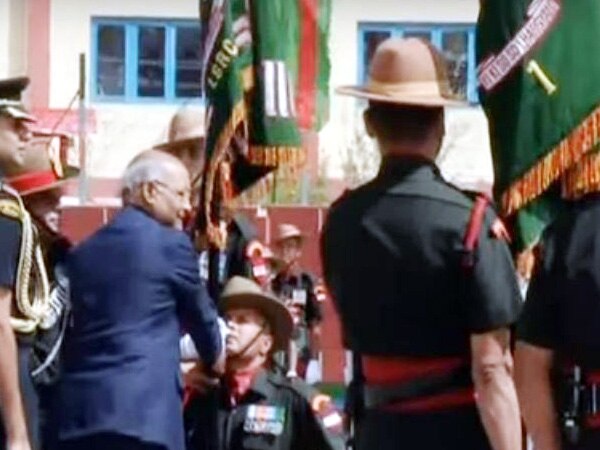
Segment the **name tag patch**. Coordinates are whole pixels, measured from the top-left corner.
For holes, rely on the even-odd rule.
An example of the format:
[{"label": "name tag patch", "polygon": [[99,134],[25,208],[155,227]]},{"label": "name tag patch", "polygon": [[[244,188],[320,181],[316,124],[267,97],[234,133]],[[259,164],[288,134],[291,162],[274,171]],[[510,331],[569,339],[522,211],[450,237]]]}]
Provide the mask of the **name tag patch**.
[{"label": "name tag patch", "polygon": [[248,433],[257,434],[281,435],[283,431],[285,422],[285,413],[286,409],[283,407],[264,405],[250,405],[248,408],[244,424],[244,431]]},{"label": "name tag patch", "polygon": [[292,298],[293,304],[302,305],[300,306],[305,306],[307,302],[307,293],[305,289],[294,289]]}]

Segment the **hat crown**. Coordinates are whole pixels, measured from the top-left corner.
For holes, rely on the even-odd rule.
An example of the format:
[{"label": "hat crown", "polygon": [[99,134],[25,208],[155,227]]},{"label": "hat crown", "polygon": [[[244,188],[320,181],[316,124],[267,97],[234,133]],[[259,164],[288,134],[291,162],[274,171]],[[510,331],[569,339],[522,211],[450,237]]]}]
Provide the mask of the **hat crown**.
[{"label": "hat crown", "polygon": [[278,226],[278,236],[277,240],[279,241],[291,238],[299,238],[303,236],[301,230],[296,226],[292,224],[285,223]]},{"label": "hat crown", "polygon": [[15,78],[0,80],[0,99],[10,100],[15,101],[20,101],[22,93],[28,85],[30,80],[26,77],[19,77]]},{"label": "hat crown", "polygon": [[382,42],[377,48],[369,67],[369,76],[367,81],[364,85],[356,86],[343,86],[337,89],[338,93],[367,99],[373,101],[427,107],[457,106],[462,104],[452,92],[445,62],[441,54],[427,41],[415,38],[402,39],[398,38],[391,38]]},{"label": "hat crown", "polygon": [[445,64],[440,54],[429,44],[421,39],[411,38],[407,39],[389,39],[385,41],[377,48],[369,69],[370,83],[379,84],[399,85],[403,84],[415,87],[419,84],[427,84],[433,87],[437,86],[438,94],[450,96],[449,82]]},{"label": "hat crown", "polygon": [[247,295],[264,295],[264,293],[260,287],[255,283],[251,280],[240,276],[234,276],[229,280],[225,286],[221,295],[224,298],[232,296]]},{"label": "hat crown", "polygon": [[168,139],[169,143],[190,139],[197,139],[205,137],[205,131],[204,116],[202,111],[198,109],[184,108],[176,113],[172,118],[169,126]]}]

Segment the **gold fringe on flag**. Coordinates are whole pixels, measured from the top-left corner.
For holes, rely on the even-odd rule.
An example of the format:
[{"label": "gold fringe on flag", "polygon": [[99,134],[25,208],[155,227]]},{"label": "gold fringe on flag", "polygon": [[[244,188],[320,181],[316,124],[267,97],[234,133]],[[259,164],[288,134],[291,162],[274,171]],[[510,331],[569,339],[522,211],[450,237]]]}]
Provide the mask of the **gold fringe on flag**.
[{"label": "gold fringe on flag", "polygon": [[[501,203],[504,215],[509,216],[540,195],[554,182],[581,160],[583,156],[594,150],[600,142],[600,106],[598,106],[589,116],[562,141],[523,176],[511,185],[507,191],[502,194]],[[590,187],[593,181],[590,175]],[[580,180],[582,177],[574,177]]]},{"label": "gold fringe on flag", "polygon": [[566,172],[562,178],[562,192],[563,198],[570,200],[576,200],[587,194],[595,192],[600,192],[600,154],[597,147],[595,152],[586,155],[573,167]]},{"label": "gold fringe on flag", "polygon": [[[232,192],[231,186],[222,185],[227,182],[224,177],[228,175],[224,169],[223,164],[226,160],[227,155],[231,142],[236,130],[240,124],[247,120],[247,111],[244,100],[240,100],[233,108],[230,119],[223,129],[216,143],[215,152],[208,162],[208,169],[206,173],[206,179],[204,197],[204,214],[206,219],[207,235],[209,241],[222,251],[226,246],[227,240],[226,229],[219,222],[215,223],[212,216],[212,205],[215,183],[219,181],[223,193],[228,193]],[[230,204],[233,198],[222,198],[225,205]],[[232,183],[229,178],[228,183]],[[219,174],[219,180],[216,179]]]},{"label": "gold fringe on flag", "polygon": [[304,148],[300,147],[266,146],[268,147],[258,146],[251,146],[248,157],[251,164],[259,166],[270,167],[300,168],[306,163],[306,152]]}]

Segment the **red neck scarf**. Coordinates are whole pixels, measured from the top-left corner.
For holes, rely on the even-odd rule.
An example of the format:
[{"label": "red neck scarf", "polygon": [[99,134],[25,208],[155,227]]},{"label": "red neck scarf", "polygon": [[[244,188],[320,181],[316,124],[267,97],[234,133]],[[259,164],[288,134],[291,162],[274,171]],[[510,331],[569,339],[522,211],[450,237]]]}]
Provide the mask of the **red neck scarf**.
[{"label": "red neck scarf", "polygon": [[227,373],[225,377],[225,383],[232,405],[233,406],[237,405],[241,399],[245,396],[250,389],[254,380],[258,370],[249,370],[247,371],[242,371]]}]

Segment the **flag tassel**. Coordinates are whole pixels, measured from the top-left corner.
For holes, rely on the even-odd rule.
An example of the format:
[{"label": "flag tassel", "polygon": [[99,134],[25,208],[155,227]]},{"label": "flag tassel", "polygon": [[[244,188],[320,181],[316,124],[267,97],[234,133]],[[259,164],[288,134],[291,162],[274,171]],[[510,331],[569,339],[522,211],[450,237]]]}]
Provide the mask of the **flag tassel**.
[{"label": "flag tassel", "polygon": [[[506,190],[501,197],[501,201],[503,212],[506,216],[511,215],[544,192],[553,183],[575,166],[587,154],[593,151],[600,143],[600,106],[598,106],[589,116],[549,153]],[[580,178],[576,183],[583,183]]]}]

